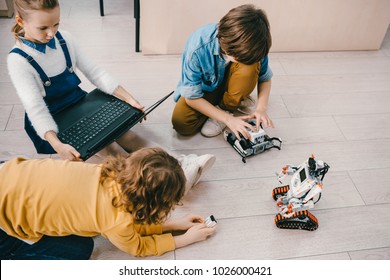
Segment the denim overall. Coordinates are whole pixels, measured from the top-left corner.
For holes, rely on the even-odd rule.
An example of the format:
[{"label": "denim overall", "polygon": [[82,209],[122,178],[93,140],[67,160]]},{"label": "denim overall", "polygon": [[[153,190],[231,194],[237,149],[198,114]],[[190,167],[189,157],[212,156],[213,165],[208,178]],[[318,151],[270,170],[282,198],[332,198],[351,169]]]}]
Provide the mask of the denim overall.
[{"label": "denim overall", "polygon": [[[38,73],[43,83],[46,95],[43,98],[51,114],[54,115],[84,98],[86,94],[78,85],[82,82],[74,72],[69,52],[65,41],[58,31],[56,35],[64,54],[66,61],[66,69],[60,74],[52,77],[48,77],[43,70],[33,58],[19,48],[15,48],[10,51],[10,53],[16,53],[26,58],[31,65]],[[29,119],[25,112],[24,128],[32,141],[38,153],[47,154],[52,154],[56,152],[49,143],[38,136]]]}]

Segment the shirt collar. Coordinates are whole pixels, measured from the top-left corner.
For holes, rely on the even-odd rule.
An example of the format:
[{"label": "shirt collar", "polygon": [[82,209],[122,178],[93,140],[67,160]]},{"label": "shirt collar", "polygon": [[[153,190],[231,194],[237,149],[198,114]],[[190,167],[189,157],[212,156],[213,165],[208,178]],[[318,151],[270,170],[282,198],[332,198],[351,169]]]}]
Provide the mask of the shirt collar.
[{"label": "shirt collar", "polygon": [[213,50],[213,54],[219,56],[217,55],[221,55],[220,48],[219,40],[218,39],[217,34],[218,32],[217,27],[213,35],[214,39],[213,37],[214,43]]},{"label": "shirt collar", "polygon": [[217,35],[218,33],[217,24],[216,27],[215,31],[213,35],[213,55],[218,56],[221,60],[225,62],[225,64],[227,64],[231,62],[227,60],[225,55],[223,54],[221,49],[220,46],[218,37]]},{"label": "shirt collar", "polygon": [[23,44],[24,44],[42,53],[45,53],[46,51],[46,46],[50,47],[52,49],[56,49],[56,45],[54,36],[48,43],[35,43],[25,39],[21,37],[19,37]]},{"label": "shirt collar", "polygon": [[215,32],[214,38],[213,55],[216,56],[217,56],[226,64],[230,63],[229,59],[228,61],[226,55],[223,54],[221,49],[220,46],[219,41],[217,36],[217,32]]}]

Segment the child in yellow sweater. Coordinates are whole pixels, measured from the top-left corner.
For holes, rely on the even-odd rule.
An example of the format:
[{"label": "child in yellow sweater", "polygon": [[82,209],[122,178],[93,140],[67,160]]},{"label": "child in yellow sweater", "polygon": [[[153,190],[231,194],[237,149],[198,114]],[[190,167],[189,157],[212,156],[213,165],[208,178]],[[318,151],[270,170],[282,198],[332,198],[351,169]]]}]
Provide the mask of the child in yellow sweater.
[{"label": "child in yellow sweater", "polygon": [[[177,160],[159,148],[143,148],[129,155],[109,159],[101,165],[49,159],[28,160],[17,158],[7,162],[0,168],[0,259],[89,259],[93,249],[93,236],[101,235],[107,238],[119,249],[136,256],[161,255],[166,252],[203,240],[215,232],[215,228],[207,228],[201,216],[191,214],[178,219],[167,219],[170,212],[181,199],[185,191],[185,176]],[[187,231],[178,237],[170,234],[174,230]]]}]

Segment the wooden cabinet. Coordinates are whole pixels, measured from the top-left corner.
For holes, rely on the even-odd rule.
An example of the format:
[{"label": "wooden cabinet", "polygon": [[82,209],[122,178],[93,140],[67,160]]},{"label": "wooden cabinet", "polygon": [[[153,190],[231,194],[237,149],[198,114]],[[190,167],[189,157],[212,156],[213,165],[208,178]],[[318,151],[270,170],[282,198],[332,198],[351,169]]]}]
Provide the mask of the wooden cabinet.
[{"label": "wooden cabinet", "polygon": [[11,0],[0,0],[0,17],[12,17],[14,13],[13,1]]},{"label": "wooden cabinet", "polygon": [[202,25],[217,21],[232,8],[247,3],[251,3],[264,10],[267,14],[270,22],[273,41],[271,52],[296,51],[330,51],[353,50],[375,50],[379,49],[388,28],[390,20],[390,0],[256,0],[141,0],[140,5],[140,25],[141,49],[144,54],[174,54],[181,53],[187,39],[191,32]]}]

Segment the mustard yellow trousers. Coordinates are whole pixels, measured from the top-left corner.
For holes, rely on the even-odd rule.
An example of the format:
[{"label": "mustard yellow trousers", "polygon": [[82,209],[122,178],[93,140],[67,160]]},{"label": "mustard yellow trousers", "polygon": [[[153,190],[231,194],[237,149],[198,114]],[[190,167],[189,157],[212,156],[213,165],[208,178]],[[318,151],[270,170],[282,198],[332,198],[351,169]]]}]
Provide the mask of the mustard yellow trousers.
[{"label": "mustard yellow trousers", "polygon": [[[260,69],[260,63],[256,63],[251,65],[246,65],[239,63],[231,63],[230,67],[227,67],[223,83],[213,92],[205,92],[203,98],[214,105],[218,105],[225,110],[234,111],[239,105],[242,100],[250,95],[255,88],[258,82],[258,77]],[[175,106],[172,116],[172,121],[173,127],[180,135],[192,135],[199,132],[208,117],[197,111],[188,105],[187,104],[185,98],[181,97],[180,98]]]}]

